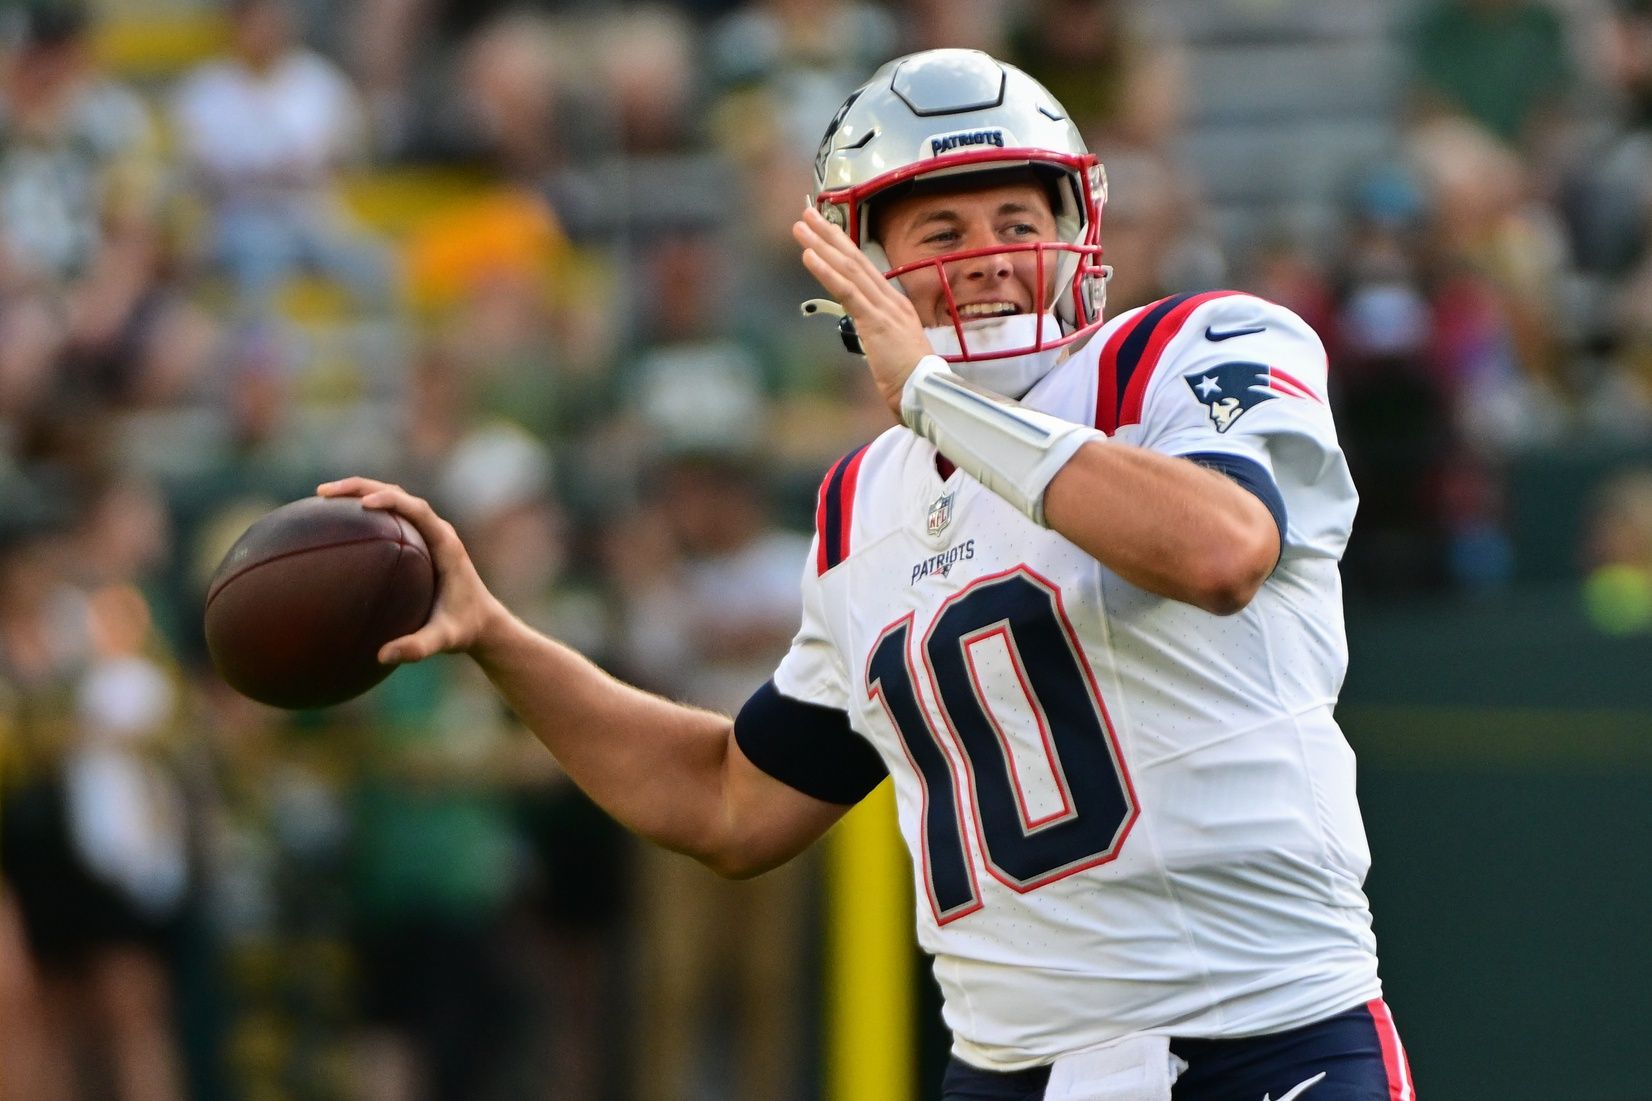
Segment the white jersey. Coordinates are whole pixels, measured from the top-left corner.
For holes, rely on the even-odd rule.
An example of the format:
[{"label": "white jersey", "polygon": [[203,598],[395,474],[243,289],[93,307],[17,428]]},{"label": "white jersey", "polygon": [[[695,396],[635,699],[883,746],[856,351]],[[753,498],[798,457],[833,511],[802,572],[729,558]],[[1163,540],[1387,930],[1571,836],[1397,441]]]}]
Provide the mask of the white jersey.
[{"label": "white jersey", "polygon": [[853,729],[872,743],[894,779],[900,826],[913,857],[919,943],[932,955],[957,1056],[981,1068],[1015,1070],[1135,1032],[1225,1038],[1293,1029],[1381,994],[1363,881],[1370,860],[1355,796],[1355,760],[1331,714],[1347,665],[1338,564],[1357,502],[1326,402],[1326,362],[1321,342],[1295,314],[1246,294],[1180,295],[1118,317],[1034,387],[1023,404],[1157,452],[1266,472],[1286,513],[1281,562],[1242,612],[1223,618],[1131,585],[1053,531],[1042,529],[960,471],[942,480],[932,444],[897,427],[837,465],[822,490],[802,628],[773,680],[782,695],[848,712]]}]

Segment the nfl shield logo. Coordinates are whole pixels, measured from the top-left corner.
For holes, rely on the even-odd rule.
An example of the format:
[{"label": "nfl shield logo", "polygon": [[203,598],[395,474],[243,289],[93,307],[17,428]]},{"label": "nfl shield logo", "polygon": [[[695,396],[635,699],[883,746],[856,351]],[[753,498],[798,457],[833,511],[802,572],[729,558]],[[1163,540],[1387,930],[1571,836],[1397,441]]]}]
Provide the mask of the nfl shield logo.
[{"label": "nfl shield logo", "polygon": [[932,538],[938,537],[950,524],[953,516],[954,492],[939,496],[930,506],[927,515],[927,534]]}]

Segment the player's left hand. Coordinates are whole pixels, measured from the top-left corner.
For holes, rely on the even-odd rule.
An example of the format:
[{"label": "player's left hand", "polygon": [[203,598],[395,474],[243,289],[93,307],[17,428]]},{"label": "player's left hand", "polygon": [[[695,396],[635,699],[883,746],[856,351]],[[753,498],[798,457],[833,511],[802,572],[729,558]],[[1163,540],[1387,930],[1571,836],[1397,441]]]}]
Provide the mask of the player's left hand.
[{"label": "player's left hand", "polygon": [[810,206],[793,226],[793,237],[803,249],[802,262],[827,292],[842,305],[854,323],[876,385],[887,404],[899,419],[902,388],[920,358],[933,352],[913,304],[839,228]]}]

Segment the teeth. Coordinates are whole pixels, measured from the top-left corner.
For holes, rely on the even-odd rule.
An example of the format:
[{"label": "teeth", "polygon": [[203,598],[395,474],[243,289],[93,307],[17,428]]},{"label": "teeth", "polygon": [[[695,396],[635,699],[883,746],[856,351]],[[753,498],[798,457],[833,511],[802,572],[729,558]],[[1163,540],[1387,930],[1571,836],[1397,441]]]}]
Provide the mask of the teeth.
[{"label": "teeth", "polygon": [[958,312],[962,318],[970,319],[1011,315],[1018,312],[1018,308],[1015,304],[1007,302],[994,302],[967,304],[959,307]]}]

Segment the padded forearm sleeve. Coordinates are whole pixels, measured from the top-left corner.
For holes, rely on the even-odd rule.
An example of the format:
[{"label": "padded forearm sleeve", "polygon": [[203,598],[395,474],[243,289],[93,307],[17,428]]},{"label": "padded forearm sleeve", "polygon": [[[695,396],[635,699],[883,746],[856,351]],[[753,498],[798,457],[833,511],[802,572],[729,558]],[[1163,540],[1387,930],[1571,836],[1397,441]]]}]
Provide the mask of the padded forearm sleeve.
[{"label": "padded forearm sleeve", "polygon": [[1085,442],[1107,438],[1093,427],[1070,423],[973,386],[951,371],[940,356],[926,356],[920,361],[903,387],[901,410],[905,425],[936,445],[941,454],[1042,526],[1046,526],[1043,502],[1047,485]]}]

